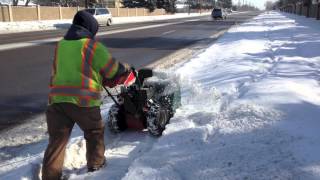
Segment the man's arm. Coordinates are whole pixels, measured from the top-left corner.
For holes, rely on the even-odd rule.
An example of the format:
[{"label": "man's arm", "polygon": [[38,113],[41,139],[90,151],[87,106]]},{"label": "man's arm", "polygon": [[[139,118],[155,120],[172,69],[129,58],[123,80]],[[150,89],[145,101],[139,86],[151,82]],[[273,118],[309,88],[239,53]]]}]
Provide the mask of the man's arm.
[{"label": "man's arm", "polygon": [[120,84],[127,84],[128,82],[127,83],[128,80],[135,81],[135,78],[133,73],[131,73],[132,69],[128,64],[119,62],[114,58],[112,57],[107,48],[100,43],[98,43],[98,46],[96,51],[96,55],[97,55],[99,60],[103,61],[102,66],[102,68],[100,65],[100,68],[99,72],[103,79],[102,81],[102,85],[104,86],[113,87]]},{"label": "man's arm", "polygon": [[[118,69],[116,73],[113,78],[109,79],[111,78],[104,77],[103,80],[103,86],[114,87],[117,85],[128,83],[127,81],[133,81],[133,79],[129,77],[133,76],[132,75],[132,70],[130,66],[128,64],[124,63],[117,62],[118,64]],[[135,81],[135,78],[134,79]]]}]

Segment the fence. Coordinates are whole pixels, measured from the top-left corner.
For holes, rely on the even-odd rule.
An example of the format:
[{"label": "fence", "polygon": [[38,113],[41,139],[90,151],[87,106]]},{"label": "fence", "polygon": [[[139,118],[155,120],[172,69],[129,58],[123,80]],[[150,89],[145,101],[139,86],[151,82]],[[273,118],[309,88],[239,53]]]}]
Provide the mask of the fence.
[{"label": "fence", "polygon": [[[0,6],[0,22],[26,21],[41,20],[49,20],[68,19],[72,19],[76,12],[84,8],[76,7],[57,7],[35,6],[30,7],[10,6]],[[141,16],[148,16],[165,15],[166,13],[164,9],[157,9],[150,13],[148,9],[140,8],[108,8],[114,17],[118,17]]]},{"label": "fence", "polygon": [[309,5],[311,6],[304,6],[304,4],[302,3],[297,3],[295,4],[290,4],[286,6],[280,8],[281,11],[289,13],[292,13],[305,16],[308,17],[312,17],[317,19],[320,20],[320,3],[314,4]]}]

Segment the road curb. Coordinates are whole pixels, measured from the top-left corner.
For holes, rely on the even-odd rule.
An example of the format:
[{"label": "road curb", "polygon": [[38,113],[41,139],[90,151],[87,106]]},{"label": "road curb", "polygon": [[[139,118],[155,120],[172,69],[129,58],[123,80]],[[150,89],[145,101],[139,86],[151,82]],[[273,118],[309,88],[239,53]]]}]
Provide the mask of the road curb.
[{"label": "road curb", "polygon": [[181,63],[185,62],[189,60],[196,55],[200,53],[205,49],[211,45],[225,33],[231,28],[227,29],[223,30],[211,36],[209,39],[203,40],[195,44],[189,46],[185,48],[178,50],[173,53],[158,60],[157,61],[146,66],[147,68],[158,69],[163,69],[171,67],[177,64],[177,63]]},{"label": "road curb", "polygon": [[[205,49],[210,46],[225,33],[230,29],[234,27],[240,25],[237,23],[227,28],[229,29],[222,30],[217,33],[213,35],[208,39],[207,40],[203,40],[195,44],[189,46],[185,48],[179,50],[169,55],[159,59],[159,60],[144,67],[155,69],[163,69],[171,67],[177,64],[178,63],[182,63],[186,62],[197,55],[197,54],[201,53],[203,49]],[[234,14],[239,14],[246,13],[246,10],[245,12],[241,12],[233,13]],[[246,20],[249,21],[250,19]]]}]

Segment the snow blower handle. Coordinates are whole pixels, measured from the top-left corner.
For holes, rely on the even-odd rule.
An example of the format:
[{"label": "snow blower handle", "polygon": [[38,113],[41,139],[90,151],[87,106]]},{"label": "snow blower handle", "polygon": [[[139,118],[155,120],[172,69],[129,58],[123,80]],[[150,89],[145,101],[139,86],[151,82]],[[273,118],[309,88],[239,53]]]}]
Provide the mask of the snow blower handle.
[{"label": "snow blower handle", "polygon": [[107,93],[110,98],[111,96],[111,98],[115,104],[119,107],[120,107],[120,104],[118,102],[108,90],[105,86],[102,86]]},{"label": "snow blower handle", "polygon": [[153,72],[152,69],[147,68],[143,68],[141,69],[137,70],[139,71],[134,70],[135,75],[137,79],[136,82],[137,80],[136,84],[140,85],[139,86],[140,89],[143,85],[145,79],[148,78],[152,77],[153,76]]},{"label": "snow blower handle", "polygon": [[143,85],[143,83],[145,79],[153,76],[153,72],[152,69],[146,68],[139,69],[138,71],[133,67],[131,67],[131,70],[132,72],[135,77],[134,84],[136,84],[138,87],[138,89],[141,89]]},{"label": "snow blower handle", "polygon": [[[131,67],[131,72],[129,72],[128,76],[127,76],[125,81],[123,83],[124,86],[128,87],[135,83],[136,82],[138,78],[137,77],[137,73],[133,67]],[[108,90],[104,85],[103,87],[106,92],[107,92],[108,96],[110,96],[114,103],[119,107],[120,107],[120,104],[118,102]]]}]

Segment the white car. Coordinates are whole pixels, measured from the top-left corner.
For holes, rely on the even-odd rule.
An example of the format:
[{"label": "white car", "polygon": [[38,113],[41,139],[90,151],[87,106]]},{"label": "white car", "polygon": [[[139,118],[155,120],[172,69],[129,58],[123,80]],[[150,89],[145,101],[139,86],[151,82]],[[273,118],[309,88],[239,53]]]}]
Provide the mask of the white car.
[{"label": "white car", "polygon": [[112,15],[108,9],[106,8],[89,8],[84,10],[86,11],[93,15],[96,19],[99,24],[99,25],[103,25],[110,26],[112,23]]}]

